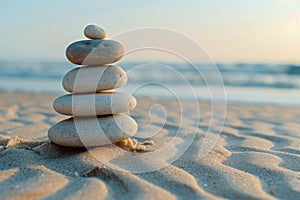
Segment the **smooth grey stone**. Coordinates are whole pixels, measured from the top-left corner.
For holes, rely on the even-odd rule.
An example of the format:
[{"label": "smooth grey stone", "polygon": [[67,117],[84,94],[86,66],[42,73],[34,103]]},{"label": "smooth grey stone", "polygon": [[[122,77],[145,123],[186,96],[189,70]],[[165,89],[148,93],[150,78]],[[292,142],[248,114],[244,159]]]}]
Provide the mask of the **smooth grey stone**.
[{"label": "smooth grey stone", "polygon": [[124,49],[123,45],[119,42],[112,40],[82,40],[73,43],[68,46],[66,50],[66,55],[69,61],[75,64],[82,65],[98,65],[111,64],[118,61],[119,60],[123,57],[124,53]]},{"label": "smooth grey stone", "polygon": [[51,141],[59,145],[70,147],[77,147],[100,146],[117,142],[121,141],[132,136],[136,133],[137,129],[137,125],[134,119],[124,114],[118,114],[114,115],[98,117],[80,117],[70,118],[59,122],[53,126],[48,130],[48,136]]},{"label": "smooth grey stone", "polygon": [[71,93],[88,93],[101,91],[105,90],[109,90],[122,87],[127,83],[127,76],[125,71],[121,67],[112,65],[103,65],[101,66],[92,66],[80,67],[73,69],[66,74],[63,79],[62,84],[65,90]]},{"label": "smooth grey stone", "polygon": [[129,111],[135,108],[137,103],[135,98],[129,94],[117,92],[98,92],[100,93],[86,94],[70,94],[58,97],[54,102],[53,106],[56,111],[61,114],[67,115],[78,116],[87,116],[104,115],[115,114]]},{"label": "smooth grey stone", "polygon": [[87,38],[92,39],[102,39],[106,38],[107,34],[107,32],[105,30],[100,27],[96,25],[90,24],[92,25],[87,25],[84,30],[84,34]]}]

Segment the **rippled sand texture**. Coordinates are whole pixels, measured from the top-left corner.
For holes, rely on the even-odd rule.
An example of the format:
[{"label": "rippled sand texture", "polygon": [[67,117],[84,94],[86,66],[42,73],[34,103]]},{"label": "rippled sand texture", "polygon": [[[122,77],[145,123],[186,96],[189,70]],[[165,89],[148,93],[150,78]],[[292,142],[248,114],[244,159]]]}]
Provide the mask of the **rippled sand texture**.
[{"label": "rippled sand texture", "polygon": [[[72,199],[150,199],[220,199],[224,198],[233,199],[300,199],[300,108],[292,108],[265,106],[231,105],[228,106],[225,126],[215,148],[203,159],[198,158],[199,149],[204,137],[210,118],[209,105],[205,103],[200,104],[201,114],[200,125],[193,143],[183,156],[171,165],[154,172],[135,174],[121,172],[102,165],[84,149],[74,149],[61,147],[49,142],[46,135],[49,127],[63,118],[55,113],[52,108],[52,104],[55,95],[18,94],[8,94],[2,93],[0,99],[0,199],[59,199],[63,198]],[[132,114],[138,122],[147,124],[150,119],[142,110],[156,103],[163,104],[168,111],[168,119],[158,135],[153,138],[156,144],[151,150],[161,147],[164,141],[178,130],[180,115],[175,109],[178,105],[173,101],[164,101],[145,99],[138,99],[138,107]],[[153,110],[152,122],[154,127],[161,127],[159,118],[163,116]],[[188,126],[194,126],[196,119],[190,119],[183,125]],[[107,153],[106,158],[114,156]],[[100,147],[104,149],[118,147]]]}]

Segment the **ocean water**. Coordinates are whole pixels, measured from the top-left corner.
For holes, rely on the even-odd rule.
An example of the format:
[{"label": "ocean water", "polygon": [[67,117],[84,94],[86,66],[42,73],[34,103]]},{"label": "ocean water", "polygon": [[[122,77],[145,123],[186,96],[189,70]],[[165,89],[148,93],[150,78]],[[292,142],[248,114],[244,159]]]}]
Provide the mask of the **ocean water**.
[{"label": "ocean water", "polygon": [[[157,62],[143,63],[129,62],[121,63],[116,64],[120,66],[128,73],[128,83],[125,87],[117,90],[132,93],[138,97],[146,97],[170,99],[198,99],[206,101],[222,101],[226,93],[226,101],[230,103],[263,104],[293,106],[300,106],[300,66],[285,64],[258,64],[248,63],[226,64],[218,63],[216,68],[210,65],[198,63],[197,70],[192,66],[187,64],[166,62],[162,63]],[[67,72],[76,66],[66,62],[0,62],[0,91],[11,92],[53,93],[65,93],[60,82]],[[214,92],[217,91],[223,91],[223,87],[226,92]]]}]

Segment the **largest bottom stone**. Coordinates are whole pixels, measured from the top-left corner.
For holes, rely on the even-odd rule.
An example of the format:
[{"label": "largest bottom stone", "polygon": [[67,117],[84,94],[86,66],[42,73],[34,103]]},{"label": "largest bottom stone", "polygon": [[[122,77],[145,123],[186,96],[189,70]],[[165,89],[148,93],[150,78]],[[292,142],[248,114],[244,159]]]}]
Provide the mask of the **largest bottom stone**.
[{"label": "largest bottom stone", "polygon": [[137,129],[137,125],[134,119],[124,114],[116,114],[108,116],[88,117],[72,117],[63,121],[59,122],[49,129],[48,136],[51,141],[59,145],[71,147],[78,147],[99,146],[112,143],[117,142],[130,137],[136,133]]}]

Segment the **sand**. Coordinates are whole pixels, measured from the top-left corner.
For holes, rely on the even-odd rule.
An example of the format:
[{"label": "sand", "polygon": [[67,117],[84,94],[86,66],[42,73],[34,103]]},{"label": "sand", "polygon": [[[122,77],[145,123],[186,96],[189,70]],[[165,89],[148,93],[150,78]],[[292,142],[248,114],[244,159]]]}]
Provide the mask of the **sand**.
[{"label": "sand", "polygon": [[[75,149],[58,146],[49,142],[47,135],[48,127],[66,117],[56,114],[52,108],[52,102],[59,95],[23,94],[0,93],[0,199],[144,199],[288,199],[300,199],[300,108],[272,106],[237,105],[228,105],[225,125],[216,145],[210,153],[201,160],[198,156],[200,147],[210,120],[210,106],[206,103],[200,103],[201,113],[200,125],[192,144],[184,154],[172,164],[157,171],[137,174],[120,171],[102,164],[85,149]],[[153,112],[152,121],[157,128],[162,127],[159,134],[152,138],[155,143],[150,150],[154,151],[162,146],[178,127],[180,115],[176,111],[177,104],[173,101],[149,99],[138,99],[138,108],[130,114],[139,122],[147,124],[151,119],[141,109],[157,103],[163,104],[168,111],[168,121],[162,126],[158,123],[163,115]],[[109,152],[118,146],[99,147],[99,152],[105,152],[105,159],[115,159],[116,155],[111,155]],[[184,126],[196,126],[191,122],[185,122]],[[121,154],[117,157],[122,158]]]}]

